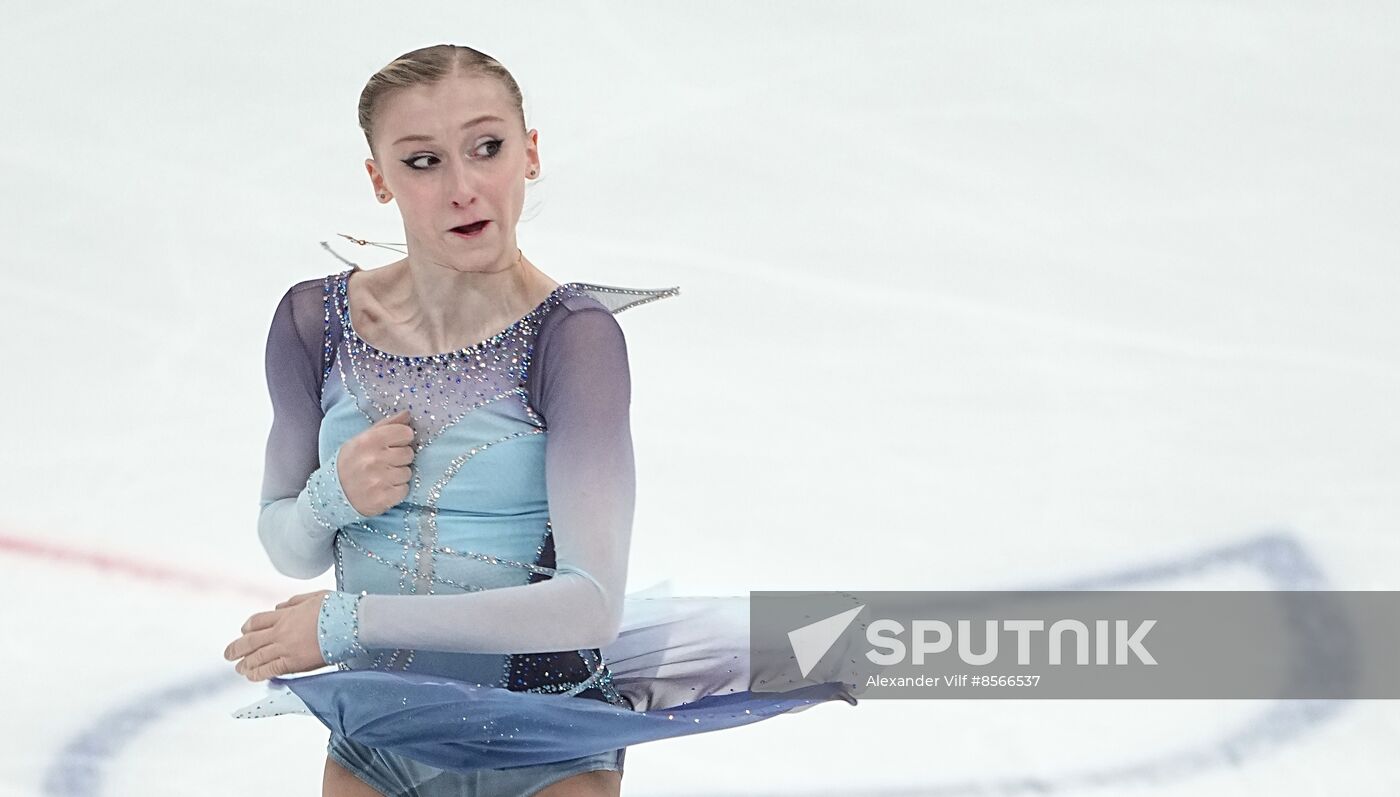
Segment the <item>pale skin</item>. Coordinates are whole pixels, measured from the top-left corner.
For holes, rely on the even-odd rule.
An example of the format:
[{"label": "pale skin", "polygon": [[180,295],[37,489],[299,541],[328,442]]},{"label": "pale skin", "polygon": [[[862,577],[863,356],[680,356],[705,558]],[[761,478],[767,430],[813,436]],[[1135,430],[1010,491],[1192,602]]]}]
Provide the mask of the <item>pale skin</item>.
[{"label": "pale skin", "polygon": [[[392,91],[379,107],[372,132],[374,145],[365,165],[377,202],[396,202],[402,218],[408,255],[395,263],[354,273],[348,283],[353,328],[376,348],[396,354],[432,354],[460,349],[486,338],[536,307],[558,284],[517,251],[516,228],[523,206],[526,181],[539,174],[538,130],[524,131],[508,92],[496,79],[458,74],[436,83]],[[239,673],[253,681],[324,668],[316,633],[320,602],[328,589],[299,594],[249,618],[223,653]],[[407,410],[379,421],[343,443],[336,461],[343,489],[354,509],[367,516],[379,515],[407,497],[413,458],[413,435]],[[620,794],[620,772],[594,771],[567,777],[536,793],[541,797],[600,797]],[[375,797],[379,793],[327,757],[322,797]],[[490,220],[482,232],[469,239],[450,231],[452,227],[483,219]]]}]

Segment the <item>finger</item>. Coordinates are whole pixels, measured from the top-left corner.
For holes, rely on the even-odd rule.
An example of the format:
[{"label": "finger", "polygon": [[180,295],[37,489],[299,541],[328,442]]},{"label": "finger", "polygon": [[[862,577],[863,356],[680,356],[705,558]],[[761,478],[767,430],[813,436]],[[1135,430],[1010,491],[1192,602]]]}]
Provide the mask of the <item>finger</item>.
[{"label": "finger", "polygon": [[242,633],[247,634],[253,631],[259,630],[271,627],[276,621],[276,611],[268,611],[254,614],[244,624],[240,629]]},{"label": "finger", "polygon": [[281,609],[296,605],[304,601],[323,594],[321,590],[315,592],[305,593],[296,595],[282,602],[277,604],[276,608]]},{"label": "finger", "polygon": [[271,628],[246,634],[235,640],[228,645],[224,652],[225,659],[231,661],[244,657],[256,650],[270,643],[274,637],[275,632]]},{"label": "finger", "polygon": [[280,657],[282,648],[277,641],[270,641],[253,650],[241,659],[235,667],[237,671],[246,675],[251,673],[261,666]]},{"label": "finger", "polygon": [[409,465],[413,462],[415,454],[412,446],[392,446],[387,448],[384,460],[387,465],[394,466],[404,466]]},{"label": "finger", "polygon": [[399,486],[406,485],[411,481],[413,472],[411,468],[407,466],[400,466],[387,468],[388,474],[387,478],[389,486]]},{"label": "finger", "polygon": [[260,637],[250,645],[245,655],[240,659],[235,668],[239,672],[246,675],[251,674],[256,668],[281,657],[285,647],[280,640],[269,635]]},{"label": "finger", "polygon": [[393,424],[402,424],[407,422],[410,417],[409,409],[403,409],[394,414],[381,419],[375,422],[372,426],[376,427],[385,426]]},{"label": "finger", "polygon": [[411,427],[403,425],[393,425],[369,430],[364,433],[368,438],[366,447],[373,448],[375,457],[383,455],[386,451],[404,447],[411,447],[414,440],[414,433]]},{"label": "finger", "polygon": [[289,659],[280,655],[263,664],[251,669],[247,676],[252,681],[261,681],[271,677],[287,674],[290,670]]},{"label": "finger", "polygon": [[402,423],[393,423],[375,430],[379,440],[386,445],[405,445],[413,443],[413,426],[409,425],[409,420],[405,419]]}]

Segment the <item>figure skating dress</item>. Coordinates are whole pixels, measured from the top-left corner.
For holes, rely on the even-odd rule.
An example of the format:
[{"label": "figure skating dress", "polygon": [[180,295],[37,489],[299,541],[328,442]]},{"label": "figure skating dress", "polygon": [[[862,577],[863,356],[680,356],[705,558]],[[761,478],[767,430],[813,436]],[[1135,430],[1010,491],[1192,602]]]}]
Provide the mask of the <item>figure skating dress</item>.
[{"label": "figure skating dress", "polygon": [[[234,714],[243,718],[309,712],[331,729],[328,754],[385,794],[528,794],[576,772],[621,768],[626,745],[742,725],[839,698],[854,705],[850,683],[813,682],[782,692],[749,692],[747,598],[624,594],[635,496],[635,474],[629,416],[631,383],[625,340],[615,315],[622,310],[679,293],[568,282],[558,286],[535,308],[494,335],[461,350],[415,357],[380,350],[360,337],[350,316],[352,267],[291,286],[276,308],[267,340],[266,373],[273,405],[257,531],[276,570],[294,578],[313,579],[334,566],[336,586],[320,606],[318,641],[331,672],[271,679],[269,697]],[[414,434],[412,473],[407,499],[376,516],[363,516],[347,501],[338,477],[339,446],[377,421],[407,409]]]}]

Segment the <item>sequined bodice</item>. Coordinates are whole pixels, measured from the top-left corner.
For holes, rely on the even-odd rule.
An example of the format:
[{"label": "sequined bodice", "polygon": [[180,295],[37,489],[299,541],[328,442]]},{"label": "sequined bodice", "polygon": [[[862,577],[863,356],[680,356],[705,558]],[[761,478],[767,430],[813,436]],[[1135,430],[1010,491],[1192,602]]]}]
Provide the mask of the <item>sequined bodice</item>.
[{"label": "sequined bodice", "polygon": [[[558,286],[538,307],[491,338],[455,352],[425,357],[396,356],[376,349],[356,334],[348,312],[348,271],[335,278],[327,312],[335,314],[343,333],[326,350],[319,449],[324,462],[347,440],[378,421],[406,409],[414,431],[412,477],[406,499],[386,512],[342,527],[335,536],[337,589],[352,592],[415,594],[447,594],[520,585],[552,577],[555,565],[544,471],[547,424],[531,406],[525,386],[541,322],[565,297],[587,293],[576,282]],[[341,668],[409,670],[522,691],[580,694],[620,702],[597,649],[543,653],[466,653],[402,649],[370,651],[341,664]]]}]

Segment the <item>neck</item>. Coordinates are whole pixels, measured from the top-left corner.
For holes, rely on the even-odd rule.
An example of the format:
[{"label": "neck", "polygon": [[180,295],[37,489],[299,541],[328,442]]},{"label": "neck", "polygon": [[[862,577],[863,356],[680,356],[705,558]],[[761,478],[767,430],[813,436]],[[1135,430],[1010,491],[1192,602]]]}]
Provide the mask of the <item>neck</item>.
[{"label": "neck", "polygon": [[408,257],[383,268],[385,281],[378,291],[378,301],[391,324],[410,331],[413,337],[424,341],[431,351],[446,351],[483,338],[518,319],[541,302],[556,285],[526,259],[517,248],[511,247],[505,259],[485,269],[464,270],[454,265],[416,259],[411,250]]}]

